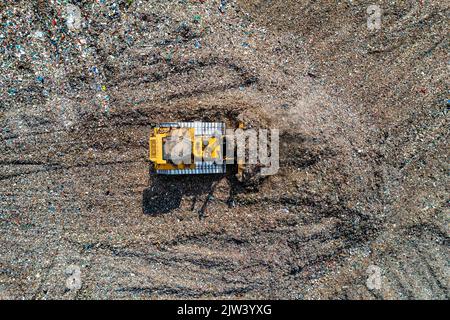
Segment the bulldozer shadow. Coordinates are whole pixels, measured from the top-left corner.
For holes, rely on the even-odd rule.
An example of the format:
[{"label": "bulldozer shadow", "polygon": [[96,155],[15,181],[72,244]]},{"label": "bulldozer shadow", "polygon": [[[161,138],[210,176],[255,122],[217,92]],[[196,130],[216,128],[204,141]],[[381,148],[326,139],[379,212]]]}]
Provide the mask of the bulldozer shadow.
[{"label": "bulldozer shadow", "polygon": [[165,175],[151,175],[150,180],[150,187],[144,189],[142,201],[143,213],[147,215],[157,215],[169,213],[180,207],[184,196],[188,196],[193,197],[192,211],[194,208],[199,197],[203,198],[206,194],[206,198],[199,211],[199,216],[201,217],[206,208],[209,200],[212,196],[216,185],[225,175],[218,174],[216,175],[181,175],[177,176]]}]

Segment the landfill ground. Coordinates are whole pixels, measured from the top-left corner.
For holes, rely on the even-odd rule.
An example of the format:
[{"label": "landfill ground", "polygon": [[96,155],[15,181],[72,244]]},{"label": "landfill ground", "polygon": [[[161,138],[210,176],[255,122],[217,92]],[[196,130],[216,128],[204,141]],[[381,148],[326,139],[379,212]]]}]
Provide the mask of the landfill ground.
[{"label": "landfill ground", "polygon": [[[59,1],[1,1],[0,5],[0,96],[0,299],[419,299],[449,299],[448,62],[448,27],[449,5],[444,1],[304,1],[294,0],[184,1]],[[254,125],[280,129],[280,172],[249,187],[241,184],[233,175],[168,177],[149,176],[148,137],[151,123],[166,121],[234,121],[245,114]],[[381,9],[381,29],[369,30],[367,8],[375,2]],[[81,24],[66,15],[68,2],[81,11]],[[80,286],[74,288],[68,281],[78,267]],[[379,283],[373,278],[379,270]]]}]

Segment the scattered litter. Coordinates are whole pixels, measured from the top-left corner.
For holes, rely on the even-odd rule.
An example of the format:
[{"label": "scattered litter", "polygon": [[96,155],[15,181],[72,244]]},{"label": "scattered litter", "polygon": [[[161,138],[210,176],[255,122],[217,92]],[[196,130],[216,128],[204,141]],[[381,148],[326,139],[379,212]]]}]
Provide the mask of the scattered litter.
[{"label": "scattered litter", "polygon": [[42,38],[44,37],[44,33],[43,32],[38,30],[38,31],[35,32],[34,35],[35,38]]},{"label": "scattered litter", "polygon": [[54,206],[50,204],[48,208],[48,211],[51,213],[55,213],[56,211],[56,210],[55,206]]},{"label": "scattered litter", "polygon": [[228,3],[228,0],[221,0],[220,7],[219,5],[219,10],[223,15],[226,11],[226,7]]},{"label": "scattered litter", "polygon": [[82,17],[80,8],[75,5],[71,4],[67,4],[66,7],[66,19],[67,27],[71,30],[79,30],[81,27]]},{"label": "scattered litter", "polygon": [[199,15],[194,15],[193,20],[195,20],[193,21],[197,23],[201,22],[201,16]]},{"label": "scattered litter", "polygon": [[99,75],[99,72],[96,66],[92,67],[90,69],[91,72],[97,75],[98,73]]}]

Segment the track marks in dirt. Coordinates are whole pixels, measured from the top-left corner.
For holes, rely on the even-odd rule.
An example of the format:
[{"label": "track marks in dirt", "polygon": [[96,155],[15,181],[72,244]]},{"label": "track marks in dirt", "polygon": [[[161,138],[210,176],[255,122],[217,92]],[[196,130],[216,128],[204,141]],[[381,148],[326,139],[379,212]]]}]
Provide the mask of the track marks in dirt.
[{"label": "track marks in dirt", "polygon": [[[112,101],[117,102],[123,105],[140,105],[148,103],[155,104],[159,104],[184,98],[188,98],[230,90],[248,87],[258,82],[258,76],[251,71],[241,66],[239,62],[224,58],[213,57],[213,58],[198,59],[186,61],[175,61],[168,64],[160,62],[149,67],[144,67],[135,69],[112,80],[110,85],[115,88],[112,94]],[[190,83],[190,90],[183,89],[186,83]],[[126,97],[122,96],[120,92],[127,90]]]}]

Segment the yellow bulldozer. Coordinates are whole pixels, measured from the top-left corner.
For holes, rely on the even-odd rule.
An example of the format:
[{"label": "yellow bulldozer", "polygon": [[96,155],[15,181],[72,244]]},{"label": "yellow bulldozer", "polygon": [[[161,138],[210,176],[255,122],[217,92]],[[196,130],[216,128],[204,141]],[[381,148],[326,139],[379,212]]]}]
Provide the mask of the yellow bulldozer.
[{"label": "yellow bulldozer", "polygon": [[[150,172],[158,174],[169,175],[214,174],[222,174],[226,172],[227,160],[224,155],[225,151],[226,128],[225,123],[219,122],[171,122],[167,123],[153,124],[151,129],[149,141],[149,159],[152,164]],[[238,175],[243,169],[243,165],[238,162]],[[239,127],[244,126],[240,123]]]}]

